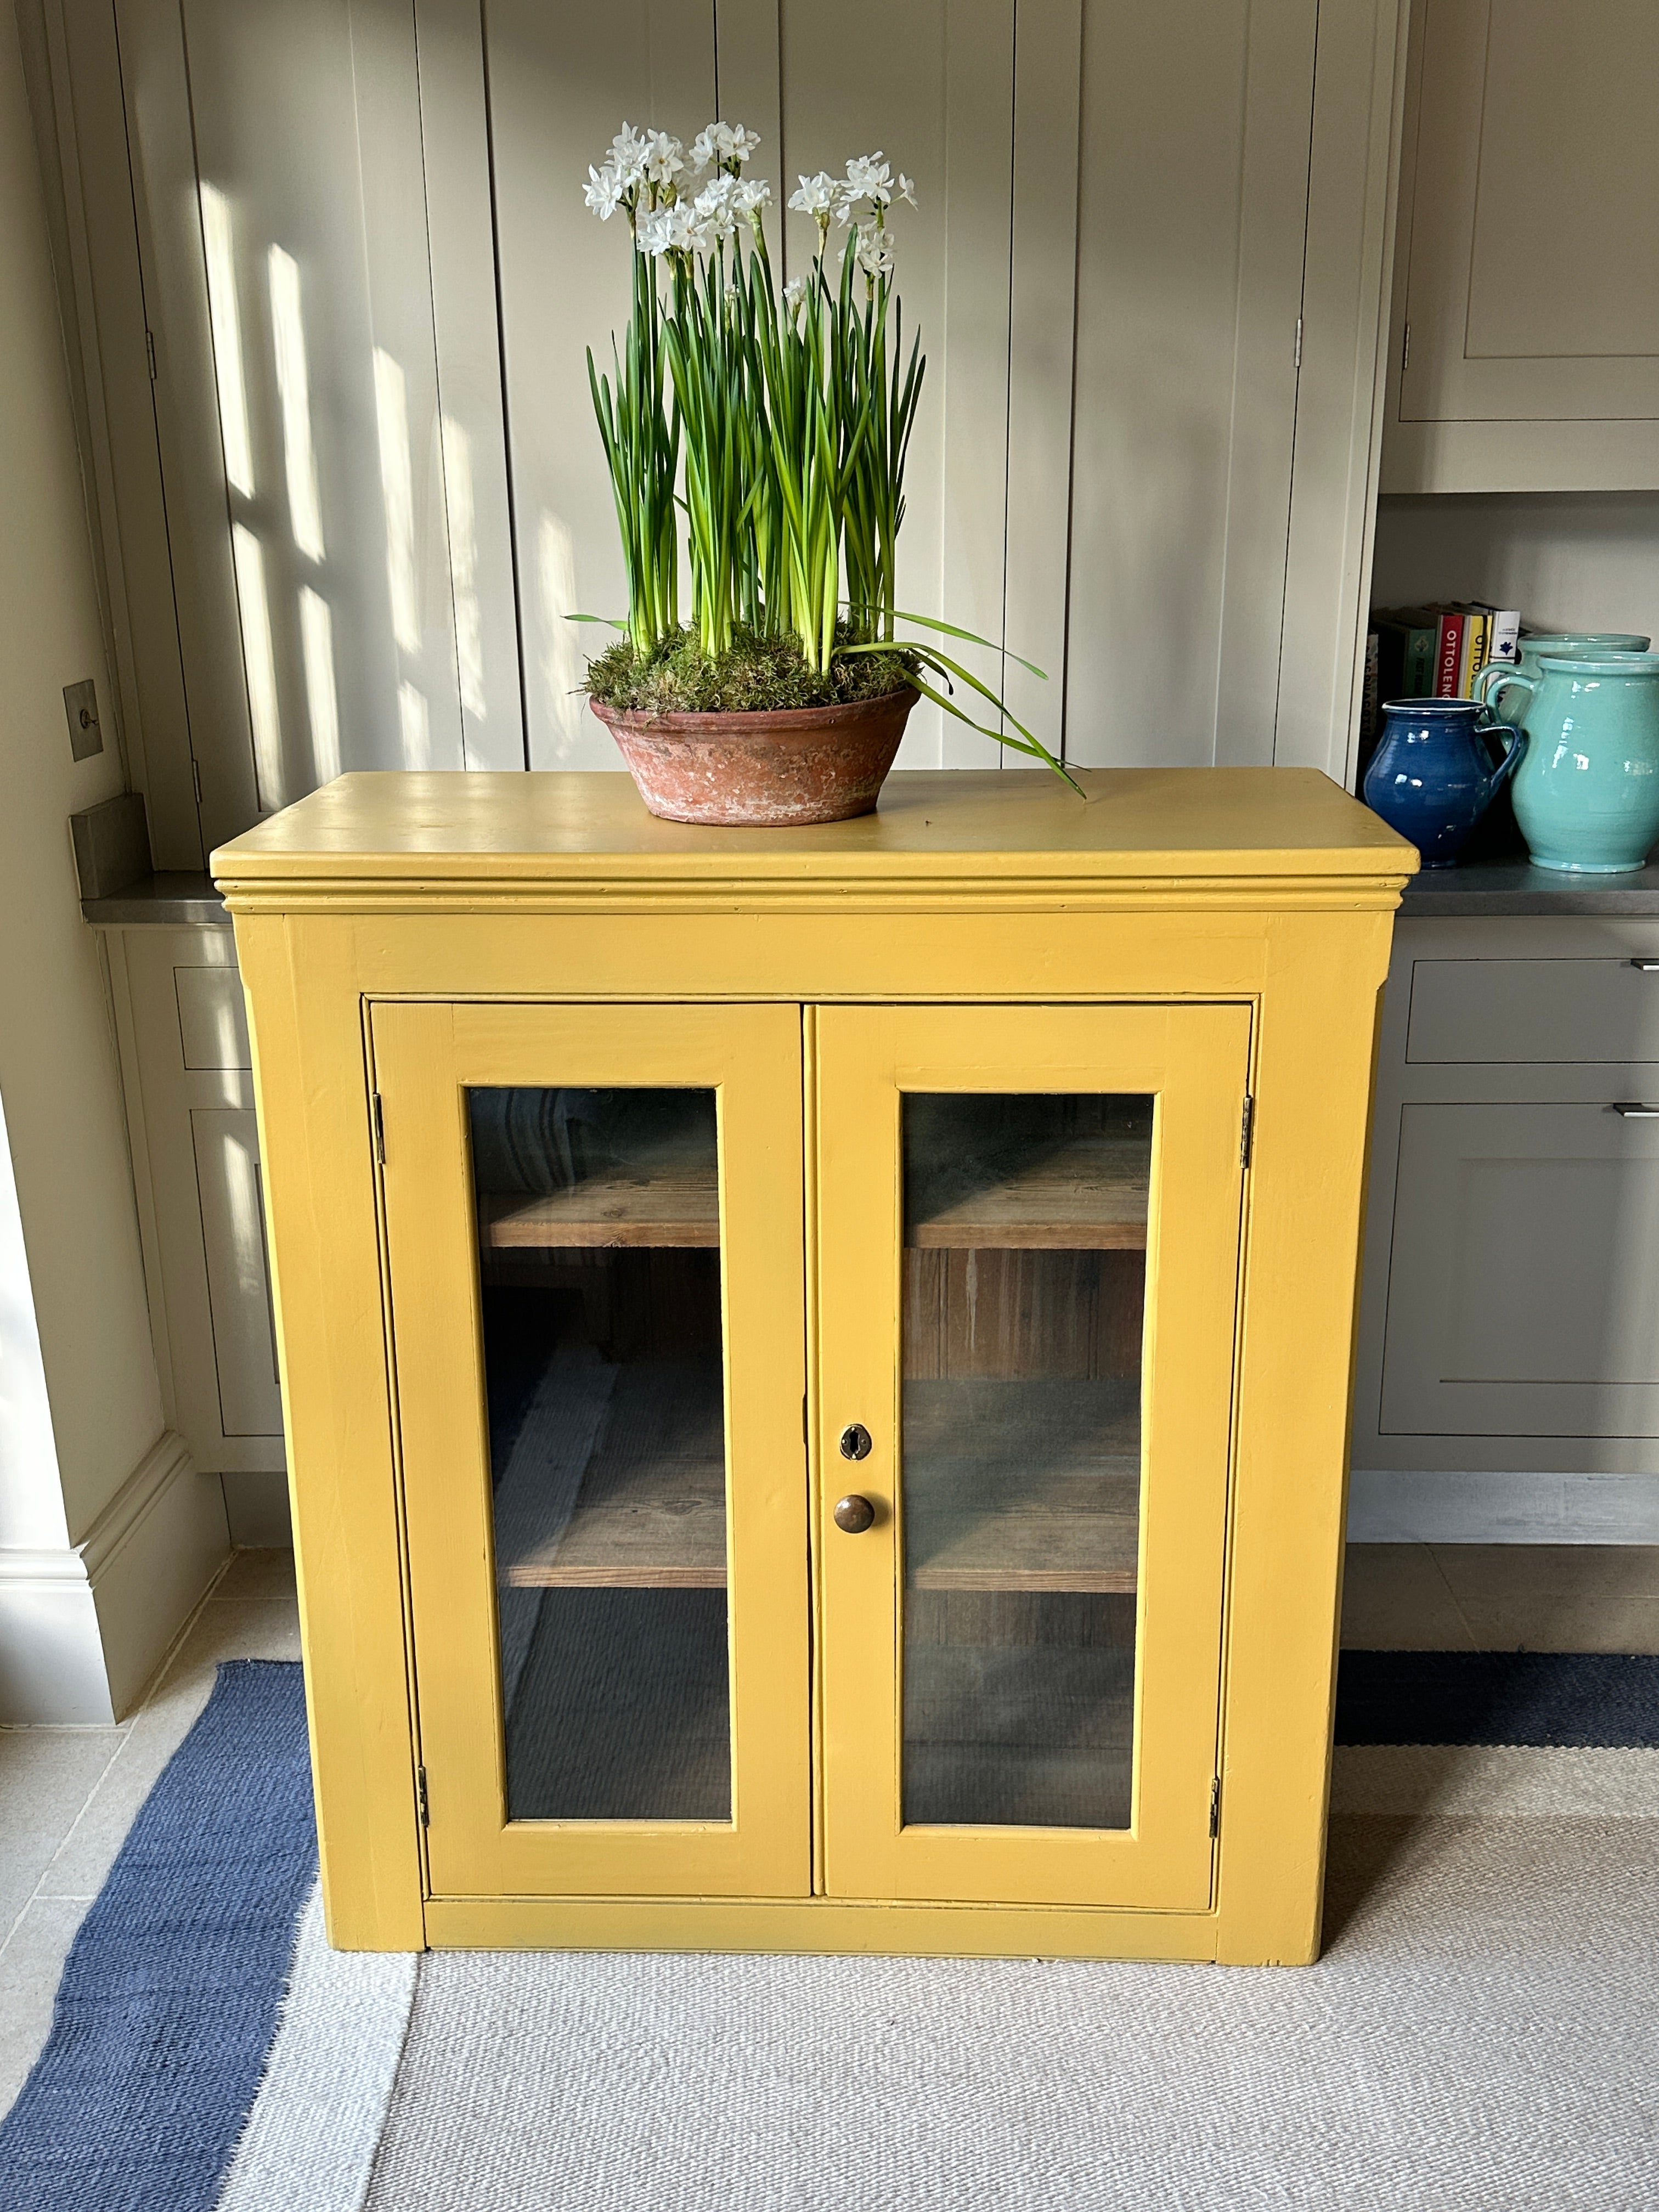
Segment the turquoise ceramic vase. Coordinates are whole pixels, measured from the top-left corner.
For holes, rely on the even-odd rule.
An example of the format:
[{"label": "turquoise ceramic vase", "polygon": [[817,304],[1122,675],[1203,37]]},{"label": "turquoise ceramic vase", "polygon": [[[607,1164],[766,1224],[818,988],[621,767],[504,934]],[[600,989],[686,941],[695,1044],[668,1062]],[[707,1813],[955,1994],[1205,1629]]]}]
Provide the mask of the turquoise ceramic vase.
[{"label": "turquoise ceramic vase", "polygon": [[1507,683],[1528,698],[1523,718],[1528,742],[1511,786],[1514,812],[1536,866],[1565,872],[1612,873],[1640,868],[1659,836],[1659,654],[1626,653],[1595,659],[1545,653],[1535,676],[1522,669],[1510,673]]},{"label": "turquoise ceramic vase", "polygon": [[1516,662],[1490,662],[1475,677],[1473,696],[1503,714],[1502,690],[1517,670],[1534,678],[1539,676],[1540,657],[1600,658],[1613,654],[1647,652],[1651,639],[1638,634],[1602,633],[1557,633],[1523,637],[1519,641]]}]

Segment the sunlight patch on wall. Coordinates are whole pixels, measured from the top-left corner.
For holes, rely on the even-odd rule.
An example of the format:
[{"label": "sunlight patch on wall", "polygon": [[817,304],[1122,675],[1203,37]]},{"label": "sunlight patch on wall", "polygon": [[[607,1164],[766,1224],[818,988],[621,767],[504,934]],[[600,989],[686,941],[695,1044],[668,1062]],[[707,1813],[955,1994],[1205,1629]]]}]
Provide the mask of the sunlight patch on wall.
[{"label": "sunlight patch on wall", "polygon": [[314,779],[320,785],[341,774],[340,741],[331,627],[331,611],[326,601],[310,586],[302,587],[299,595],[299,611]]},{"label": "sunlight patch on wall", "polygon": [[428,702],[422,693],[407,680],[399,685],[398,707],[404,767],[412,769],[425,769],[431,766],[432,751]]},{"label": "sunlight patch on wall", "polygon": [[261,811],[274,811],[286,803],[283,769],[281,723],[263,550],[254,533],[241,523],[233,525],[233,556],[238,591],[240,619],[254,754],[257,793]]},{"label": "sunlight patch on wall", "polygon": [[297,262],[284,249],[273,244],[267,259],[276,368],[281,411],[288,497],[293,537],[299,551],[318,563],[325,557]]},{"label": "sunlight patch on wall", "polygon": [[252,497],[254,485],[229,204],[219,188],[204,182],[199,191],[216,378],[225,468],[231,487],[246,497]]},{"label": "sunlight patch on wall", "polygon": [[421,639],[416,602],[413,489],[405,379],[401,367],[382,349],[374,349],[374,372],[380,465],[386,523],[387,578],[394,633],[398,647],[408,653],[419,653]]},{"label": "sunlight patch on wall", "polygon": [[482,628],[477,583],[477,550],[470,439],[465,428],[447,414],[441,418],[441,428],[459,676],[463,709],[471,718],[481,720],[487,715],[483,664]]},{"label": "sunlight patch on wall", "polygon": [[577,611],[574,539],[567,524],[544,510],[538,526],[537,573],[541,644],[540,662],[546,718],[556,736],[551,750],[556,760],[567,759],[579,742],[586,702],[580,690],[586,670],[577,626],[567,617]]}]

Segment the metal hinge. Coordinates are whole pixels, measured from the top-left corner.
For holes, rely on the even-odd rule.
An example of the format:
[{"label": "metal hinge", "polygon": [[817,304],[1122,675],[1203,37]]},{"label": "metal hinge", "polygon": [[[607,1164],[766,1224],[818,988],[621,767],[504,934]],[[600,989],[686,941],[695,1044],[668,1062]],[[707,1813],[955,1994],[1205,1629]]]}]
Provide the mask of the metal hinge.
[{"label": "metal hinge", "polygon": [[1254,1102],[1251,1094],[1246,1094],[1243,1102],[1241,1128],[1241,1164],[1247,1168],[1250,1165],[1253,1150]]},{"label": "metal hinge", "polygon": [[804,1445],[809,1442],[808,1411],[808,1398],[804,1393],[802,1401],[802,1437]]},{"label": "metal hinge", "polygon": [[145,343],[149,379],[154,383],[157,379],[157,368],[155,346],[153,331],[147,327],[145,332]]},{"label": "metal hinge", "polygon": [[429,1826],[429,1808],[427,1770],[422,1764],[416,1769],[418,1809],[420,1822],[423,1828]]},{"label": "metal hinge", "polygon": [[1211,1839],[1215,1840],[1218,1836],[1220,1812],[1221,1784],[1220,1777],[1212,1778],[1210,1796],[1208,1833]]},{"label": "metal hinge", "polygon": [[375,1164],[383,1166],[386,1162],[383,1104],[380,1094],[377,1091],[372,1094],[372,1115]]},{"label": "metal hinge", "polygon": [[192,754],[191,760],[195,802],[199,811],[203,802],[203,793],[199,763]]},{"label": "metal hinge", "polygon": [[1402,375],[1408,370],[1411,339],[1411,327],[1408,322],[1404,326],[1402,340],[1402,348],[1401,368]]},{"label": "metal hinge", "polygon": [[1293,366],[1296,369],[1299,370],[1302,355],[1303,331],[1304,324],[1303,318],[1298,316],[1296,325]]}]

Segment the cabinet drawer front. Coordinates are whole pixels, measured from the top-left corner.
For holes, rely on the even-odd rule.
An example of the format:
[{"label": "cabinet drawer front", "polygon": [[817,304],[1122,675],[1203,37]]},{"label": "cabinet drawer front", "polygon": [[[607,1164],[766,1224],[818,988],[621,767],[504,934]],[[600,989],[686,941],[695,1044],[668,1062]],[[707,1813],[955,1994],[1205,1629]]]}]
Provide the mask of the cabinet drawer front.
[{"label": "cabinet drawer front", "polygon": [[1382,1426],[1384,1432],[1530,1437],[1659,1437],[1659,1120],[1623,1119],[1608,1106],[1540,1103],[1528,1105],[1412,1104],[1403,1108],[1383,1364]]},{"label": "cabinet drawer front", "polygon": [[1534,959],[1418,959],[1413,963],[1407,1059],[1414,1063],[1534,1065],[1589,1063],[1616,1065],[1659,1061],[1659,971],[1635,967],[1629,957]]},{"label": "cabinet drawer front", "polygon": [[281,1437],[283,1430],[256,1118],[253,1109],[196,1109],[191,1112],[191,1131],[200,1205],[221,1419],[227,1437]]},{"label": "cabinet drawer front", "polygon": [[1113,1905],[1201,1911],[1211,1895],[1221,1600],[1249,1019],[1243,1006],[1110,1008],[825,1008],[817,1014],[819,1358],[817,1548],[821,1563],[825,1888],[831,1896]]},{"label": "cabinet drawer front", "polygon": [[805,1895],[811,1885],[800,1031],[799,1007],[442,1006],[382,1005],[373,1012],[374,1066],[382,1114],[386,1235],[431,1892],[446,1896]]},{"label": "cabinet drawer front", "polygon": [[188,1070],[251,1070],[252,1059],[243,991],[238,969],[229,965],[179,965],[173,969],[184,1065]]}]

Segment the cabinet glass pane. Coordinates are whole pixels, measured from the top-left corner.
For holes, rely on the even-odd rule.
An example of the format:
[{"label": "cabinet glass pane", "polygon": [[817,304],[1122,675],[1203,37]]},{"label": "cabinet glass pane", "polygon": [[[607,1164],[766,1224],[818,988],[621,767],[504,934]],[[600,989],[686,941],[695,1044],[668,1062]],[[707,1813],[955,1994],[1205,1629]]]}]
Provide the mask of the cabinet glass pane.
[{"label": "cabinet glass pane", "polygon": [[480,1262],[509,1819],[722,1821],[731,1819],[727,1560],[715,1094],[713,1090],[474,1088],[469,1095]]},{"label": "cabinet glass pane", "polygon": [[1154,1102],[1142,1096],[911,1094],[903,1100],[903,1818],[906,1823],[1124,1828],[1130,1820],[1140,1483],[1140,1410],[1146,1241]]}]

